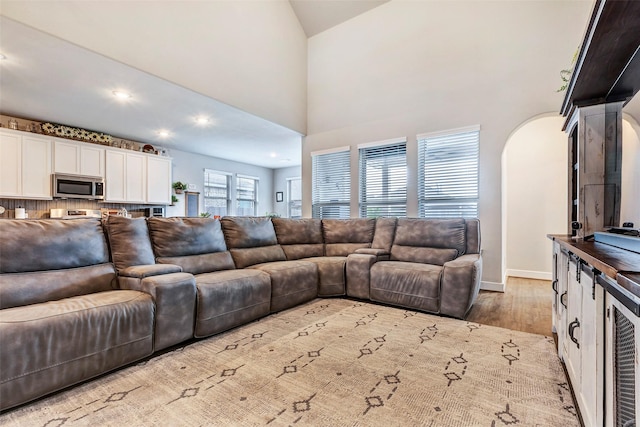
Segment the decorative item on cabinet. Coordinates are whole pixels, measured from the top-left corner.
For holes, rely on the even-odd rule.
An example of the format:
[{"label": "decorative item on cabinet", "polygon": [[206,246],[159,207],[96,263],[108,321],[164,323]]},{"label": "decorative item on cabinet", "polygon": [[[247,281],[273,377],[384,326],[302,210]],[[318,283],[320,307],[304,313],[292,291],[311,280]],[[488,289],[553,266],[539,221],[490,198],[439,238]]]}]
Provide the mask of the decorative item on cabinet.
[{"label": "decorative item on cabinet", "polygon": [[172,195],[171,198],[171,206],[173,206],[180,200],[174,195]]}]

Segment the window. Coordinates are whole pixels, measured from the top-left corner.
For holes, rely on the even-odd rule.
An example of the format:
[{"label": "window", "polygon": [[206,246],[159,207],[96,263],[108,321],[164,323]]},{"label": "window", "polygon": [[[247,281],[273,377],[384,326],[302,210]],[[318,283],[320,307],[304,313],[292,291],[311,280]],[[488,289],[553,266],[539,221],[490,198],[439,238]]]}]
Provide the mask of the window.
[{"label": "window", "polygon": [[363,145],[359,146],[359,202],[360,218],[373,218],[381,216],[406,217],[407,187],[406,139],[397,140]]},{"label": "window", "polygon": [[296,178],[291,178],[287,179],[287,216],[290,218],[302,218],[302,198],[301,177]]},{"label": "window", "polygon": [[478,218],[479,141],[479,126],[475,127],[434,134],[418,135],[418,182],[419,216],[427,218],[468,217]]},{"label": "window", "polygon": [[204,172],[204,195],[203,199],[204,203],[204,212],[210,213],[212,217],[215,216],[224,216],[229,215],[230,197],[230,181],[231,175],[226,173],[205,169]]},{"label": "window", "polygon": [[256,178],[237,175],[236,188],[237,197],[236,200],[236,216],[257,216],[258,194],[258,179]]},{"label": "window", "polygon": [[345,147],[340,149],[316,153],[312,153],[312,218],[350,218],[350,155],[349,147]]}]

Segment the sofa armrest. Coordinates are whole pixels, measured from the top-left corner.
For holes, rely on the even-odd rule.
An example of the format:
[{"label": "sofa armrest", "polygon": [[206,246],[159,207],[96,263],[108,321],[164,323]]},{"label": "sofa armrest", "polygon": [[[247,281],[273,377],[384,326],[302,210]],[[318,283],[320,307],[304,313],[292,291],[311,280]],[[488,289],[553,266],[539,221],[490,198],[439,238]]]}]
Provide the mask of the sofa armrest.
[{"label": "sofa armrest", "polygon": [[123,269],[118,272],[119,276],[143,279],[143,278],[153,276],[173,273],[182,272],[182,268],[180,266],[172,264],[151,264],[147,265],[141,265],[131,266]]},{"label": "sofa armrest", "polygon": [[463,319],[466,315],[476,299],[479,291],[482,271],[482,259],[480,254],[466,254],[444,264],[443,269],[441,283],[441,303],[440,312],[443,314]]},{"label": "sofa armrest", "polygon": [[390,255],[388,251],[384,249],[372,248],[361,248],[356,250],[354,253],[357,254],[365,254],[372,255],[376,256],[378,262],[379,261],[383,261],[388,260],[390,259]]},{"label": "sofa armrest", "polygon": [[347,256],[346,269],[346,292],[348,296],[364,299],[370,299],[370,272],[371,268],[378,260],[376,256],[372,254],[353,253]]},{"label": "sofa armrest", "polygon": [[177,272],[176,273],[162,274],[142,278],[132,277],[119,277],[120,288],[141,291],[151,295],[155,304],[154,352],[192,338],[194,333],[196,298],[196,288],[195,277],[189,273]]}]

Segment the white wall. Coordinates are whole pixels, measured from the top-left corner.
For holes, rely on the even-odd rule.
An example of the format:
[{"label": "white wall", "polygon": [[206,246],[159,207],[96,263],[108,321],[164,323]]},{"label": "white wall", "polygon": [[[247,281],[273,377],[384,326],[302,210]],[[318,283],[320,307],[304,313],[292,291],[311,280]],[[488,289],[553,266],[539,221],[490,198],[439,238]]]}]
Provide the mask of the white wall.
[{"label": "white wall", "polygon": [[547,239],[547,234],[566,234],[568,229],[567,211],[568,173],[568,148],[567,135],[562,130],[564,119],[556,114],[531,120],[515,131],[508,141],[504,150],[503,187],[503,199],[504,207],[503,225],[505,232],[504,256],[507,276],[512,276],[551,280],[551,240]]},{"label": "white wall", "polygon": [[154,1],[10,0],[2,0],[2,14],[8,17],[126,64],[302,133],[306,133],[306,95],[307,39],[288,1],[178,1],[174,0]]},{"label": "white wall", "polygon": [[[262,215],[273,210],[273,173],[272,169],[211,157],[175,150],[171,150],[170,154],[173,159],[172,182],[178,181],[195,185],[194,191],[200,192],[199,207],[203,213],[203,195],[204,173],[205,168],[236,174],[237,173],[258,178],[259,182],[257,215]],[[167,208],[167,216],[185,216],[184,195],[177,195],[179,202]],[[236,185],[232,184],[232,193]]]},{"label": "white wall", "polygon": [[[290,178],[301,177],[301,166],[293,166],[291,167],[275,169],[273,172],[274,180],[273,201],[274,209],[273,211],[282,217],[288,217],[287,206],[287,179]],[[275,202],[275,192],[283,192],[283,202]]]},{"label": "white wall", "polygon": [[[308,135],[303,143],[302,164],[303,188],[303,216],[311,216],[311,151],[349,145],[353,154],[358,143],[402,137],[408,138],[408,215],[417,216],[416,151],[415,134],[480,124],[480,215],[484,264],[483,283],[502,283],[501,158],[504,145],[513,130],[528,119],[542,113],[559,110],[563,95],[555,92],[560,85],[559,70],[567,67],[582,38],[591,8],[591,2],[530,1],[526,2],[456,1],[432,1],[416,2],[393,0],[309,39],[308,54]],[[352,167],[352,196],[357,199],[357,167]],[[352,216],[358,215],[352,204]]]},{"label": "white wall", "polygon": [[633,222],[635,228],[640,228],[640,127],[636,121],[631,117],[625,115],[623,122],[622,172],[621,193],[622,191],[621,204],[620,225],[625,222]]}]

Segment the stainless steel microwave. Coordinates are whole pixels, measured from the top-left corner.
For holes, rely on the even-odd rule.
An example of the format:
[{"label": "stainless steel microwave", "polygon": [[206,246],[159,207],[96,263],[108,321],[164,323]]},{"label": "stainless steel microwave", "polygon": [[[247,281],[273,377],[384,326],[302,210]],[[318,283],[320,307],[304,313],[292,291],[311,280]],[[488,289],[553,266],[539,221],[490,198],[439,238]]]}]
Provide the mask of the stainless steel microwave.
[{"label": "stainless steel microwave", "polygon": [[102,177],[64,174],[52,174],[52,180],[53,198],[60,198],[87,199],[98,200],[103,200],[105,195],[105,185]]}]

